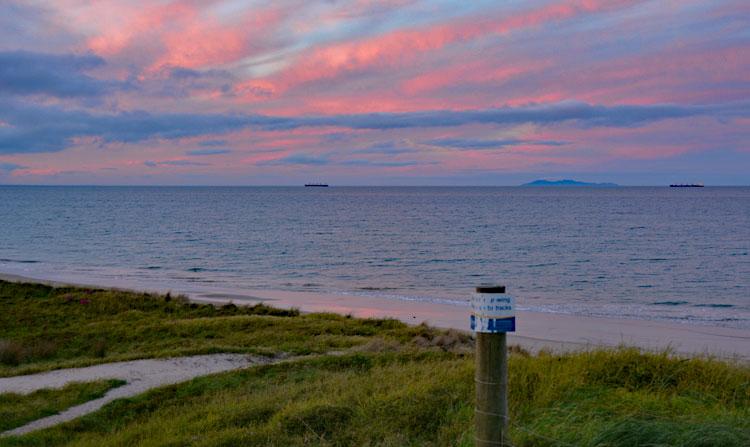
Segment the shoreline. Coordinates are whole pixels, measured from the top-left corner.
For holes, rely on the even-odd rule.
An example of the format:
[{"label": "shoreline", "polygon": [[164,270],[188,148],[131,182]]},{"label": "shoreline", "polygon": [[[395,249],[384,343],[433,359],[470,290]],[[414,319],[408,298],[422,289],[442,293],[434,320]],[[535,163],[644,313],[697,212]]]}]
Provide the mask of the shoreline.
[{"label": "shoreline", "polygon": [[[676,354],[692,356],[709,356],[746,362],[750,361],[750,330],[671,323],[649,320],[635,320],[523,311],[517,311],[517,331],[508,335],[508,342],[533,351],[544,349],[555,351],[570,351],[604,347],[631,346],[650,351],[669,351]],[[355,295],[324,293],[248,289],[242,293],[214,292],[201,294],[191,293],[186,294],[191,301],[215,304],[249,304],[263,303],[280,308],[297,308],[303,312],[330,312],[364,318],[392,318],[414,325],[424,322],[435,327],[468,331],[469,309],[448,304],[400,301]],[[0,273],[0,280],[12,282],[26,282],[46,284],[52,286],[71,286],[129,290],[138,290],[99,284],[82,284]],[[166,294],[167,290],[147,290]]]}]

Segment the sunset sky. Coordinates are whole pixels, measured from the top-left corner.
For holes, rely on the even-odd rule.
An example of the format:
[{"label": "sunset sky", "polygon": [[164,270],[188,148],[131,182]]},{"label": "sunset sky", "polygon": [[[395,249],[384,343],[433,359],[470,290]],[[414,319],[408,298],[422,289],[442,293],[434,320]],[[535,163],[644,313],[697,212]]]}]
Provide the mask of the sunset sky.
[{"label": "sunset sky", "polygon": [[628,185],[659,185],[674,182],[702,182],[720,185],[750,185],[750,1],[689,0],[634,1],[616,0],[478,1],[412,0],[290,1],[186,0],[161,1],[3,0],[0,4],[0,184],[80,184],[295,185],[311,181],[351,185],[514,185],[540,178],[615,182]]}]

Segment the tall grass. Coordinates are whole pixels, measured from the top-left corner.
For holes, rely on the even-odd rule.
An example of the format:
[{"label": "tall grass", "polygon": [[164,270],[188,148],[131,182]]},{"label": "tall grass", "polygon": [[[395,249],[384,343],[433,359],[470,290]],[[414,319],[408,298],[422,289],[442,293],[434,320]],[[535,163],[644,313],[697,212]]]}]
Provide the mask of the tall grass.
[{"label": "tall grass", "polygon": [[[214,446],[229,445],[404,446],[471,446],[473,441],[473,358],[469,355],[440,349],[407,347],[399,351],[363,352],[260,367],[193,380],[184,384],[162,388],[136,398],[117,401],[97,413],[59,427],[17,439],[0,441],[0,445],[193,445]],[[515,446],[746,446],[750,440],[750,409],[747,396],[750,373],[747,368],[705,359],[682,360],[665,355],[643,354],[631,349],[559,355],[510,355],[510,433]]]},{"label": "tall grass", "polygon": [[646,445],[716,446],[729,445],[750,445],[750,371],[747,366],[735,365],[711,359],[687,359],[675,357],[666,352],[659,354],[644,353],[632,348],[613,351],[602,350],[557,356],[543,353],[535,357],[515,357],[510,364],[509,397],[516,421],[529,421],[515,431],[516,445],[555,445],[559,444],[609,446]]}]

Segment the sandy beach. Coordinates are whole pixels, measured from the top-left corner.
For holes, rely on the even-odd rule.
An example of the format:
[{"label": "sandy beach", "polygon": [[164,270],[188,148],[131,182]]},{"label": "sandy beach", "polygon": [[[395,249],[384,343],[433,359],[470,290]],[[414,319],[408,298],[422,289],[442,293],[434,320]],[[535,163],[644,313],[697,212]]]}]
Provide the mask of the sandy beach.
[{"label": "sandy beach", "polygon": [[[546,349],[557,351],[564,351],[599,347],[632,346],[652,351],[670,350],[680,355],[705,355],[750,362],[750,330],[669,323],[658,321],[622,319],[517,311],[517,331],[509,335],[509,341],[532,350]],[[409,324],[419,324],[423,322],[437,327],[468,330],[468,307],[446,304],[367,297],[356,295],[268,290],[244,290],[236,291],[186,294],[191,300],[217,304],[232,302],[239,305],[262,302],[275,307],[286,308],[297,308],[303,312],[331,312],[365,318],[395,318]],[[0,279],[8,281],[46,283],[52,285],[68,285],[106,287],[113,287],[113,284],[93,284],[69,283],[0,273]],[[168,290],[152,290],[157,293]]]}]

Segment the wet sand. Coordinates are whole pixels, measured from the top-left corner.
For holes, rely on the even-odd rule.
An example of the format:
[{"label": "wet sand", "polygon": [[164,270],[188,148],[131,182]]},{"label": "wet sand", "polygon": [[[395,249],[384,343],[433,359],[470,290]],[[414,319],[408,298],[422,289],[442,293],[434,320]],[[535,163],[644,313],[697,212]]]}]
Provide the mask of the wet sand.
[{"label": "wet sand", "polygon": [[[670,350],[681,355],[707,355],[746,362],[750,360],[750,330],[670,323],[655,321],[593,317],[546,313],[517,311],[517,331],[509,335],[509,342],[532,350],[547,349],[557,351],[566,351],[599,347],[632,346],[652,351]],[[342,314],[350,314],[356,317],[395,318],[410,324],[425,323],[439,327],[468,330],[469,306],[399,300],[340,294],[265,290],[234,291],[187,294],[191,300],[217,304],[232,302],[236,304],[253,304],[262,302],[272,306],[284,308],[297,308],[304,312],[332,312]],[[58,285],[62,283],[9,275],[0,274],[0,280],[38,282]]]}]

